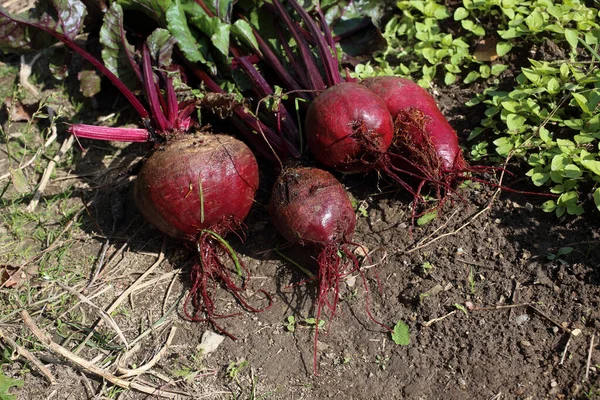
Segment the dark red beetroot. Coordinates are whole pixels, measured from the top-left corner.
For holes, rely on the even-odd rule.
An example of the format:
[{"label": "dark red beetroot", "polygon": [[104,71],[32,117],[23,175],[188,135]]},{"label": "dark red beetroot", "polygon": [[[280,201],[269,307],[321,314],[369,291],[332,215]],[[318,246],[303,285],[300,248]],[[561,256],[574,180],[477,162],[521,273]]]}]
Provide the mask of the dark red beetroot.
[{"label": "dark red beetroot", "polygon": [[[246,309],[255,312],[262,310],[250,306],[241,294],[248,281],[248,271],[223,238],[225,234],[240,228],[252,205],[259,180],[258,167],[254,155],[244,143],[230,136],[197,134],[181,136],[156,149],[143,166],[135,184],[134,195],[137,206],[144,217],[152,224],[167,235],[188,241],[198,250],[200,261],[193,266],[191,277],[192,287],[184,305],[185,314],[194,321],[208,321],[222,332],[236,339],[216,323],[217,319],[231,316],[216,313],[214,301],[216,282],[221,282]],[[233,264],[239,274],[245,273],[246,277],[242,284],[235,284],[238,279],[230,272]],[[188,312],[188,304],[191,299],[194,310],[193,314]],[[261,290],[264,295],[270,300],[269,294]]]},{"label": "dark red beetroot", "polygon": [[255,193],[258,187],[258,168],[256,160],[250,149],[242,142],[232,137],[224,135],[185,135],[157,149],[144,164],[135,184],[135,201],[142,215],[153,225],[167,235],[179,239],[195,240],[201,230],[208,229],[220,223],[224,216],[241,221],[246,217],[253,203]]},{"label": "dark red beetroot", "polygon": [[439,171],[430,171],[438,180],[443,172],[458,172],[463,171],[467,168],[467,164],[463,157],[461,148],[459,147],[457,134],[440,111],[433,97],[423,88],[409,79],[390,76],[383,76],[364,79],[361,83],[379,96],[385,103],[394,120],[397,129],[392,147],[391,154],[400,150],[407,159],[425,168],[438,166]]},{"label": "dark red beetroot", "polygon": [[[324,305],[330,310],[330,320],[335,315],[338,298],[340,279],[347,275],[358,271],[363,279],[364,287],[368,293],[367,282],[362,273],[357,259],[348,246],[357,245],[351,242],[355,227],[355,214],[348,195],[343,187],[335,177],[326,171],[314,168],[292,168],[284,171],[279,177],[274,186],[270,202],[270,210],[271,218],[278,231],[290,242],[314,247],[320,250],[318,258],[319,269],[317,278],[319,283],[316,320],[319,322]],[[319,328],[317,323],[315,329],[314,352],[314,369],[317,374],[317,343]],[[386,329],[392,330],[373,318],[369,310],[367,296],[367,313],[372,320]]]},{"label": "dark red beetroot", "polygon": [[393,121],[385,103],[371,91],[358,84],[350,82],[342,82],[331,87],[320,94],[311,104],[307,113],[305,126],[308,145],[315,158],[325,166],[344,172],[365,172],[374,168],[388,149],[393,139]]}]

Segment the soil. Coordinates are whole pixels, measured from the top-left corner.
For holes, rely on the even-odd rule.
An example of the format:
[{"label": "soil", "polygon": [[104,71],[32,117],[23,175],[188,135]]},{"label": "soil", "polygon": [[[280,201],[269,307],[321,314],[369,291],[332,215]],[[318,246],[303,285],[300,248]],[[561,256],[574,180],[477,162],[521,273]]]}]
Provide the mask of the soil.
[{"label": "soil", "polygon": [[[284,255],[309,268],[314,268],[314,255],[304,249],[287,248],[268,221],[266,206],[272,173],[265,165],[263,188],[247,221],[248,237],[244,243],[232,236],[231,241],[252,273],[248,294],[251,304],[264,305],[264,298],[251,295],[261,288],[273,295],[272,307],[262,313],[243,313],[219,322],[239,340],[225,339],[213,353],[199,356],[197,348],[205,331],[215,327],[185,320],[180,300],[189,286],[187,274],[194,255],[183,244],[168,240],[142,221],[131,200],[131,181],[125,173],[147,150],[141,144],[124,147],[96,146],[82,142],[87,151],[76,164],[75,196],[94,200],[81,225],[82,233],[72,250],[80,260],[100,255],[107,238],[111,238],[107,257],[117,254],[119,260],[92,288],[112,287],[94,301],[104,309],[152,264],[162,248],[166,257],[150,278],[182,271],[131,296],[114,319],[130,342],[175,304],[180,306],[166,318],[178,331],[163,357],[141,380],[188,393],[193,399],[328,399],[600,399],[600,321],[600,220],[596,214],[559,219],[538,209],[544,198],[503,193],[492,201],[494,189],[482,187],[460,189],[461,196],[438,218],[423,227],[411,227],[410,197],[394,190],[376,175],[339,177],[366,213],[359,213],[355,241],[370,251],[373,267],[365,270],[369,292],[359,275],[344,280],[341,286],[339,310],[319,337],[318,376],[313,373],[313,326],[303,321],[314,315],[316,285],[274,250],[279,244]],[[17,399],[69,399],[98,398],[140,399],[149,397],[134,391],[109,390],[98,376],[82,374],[78,367],[39,347],[37,353],[61,385],[50,387],[33,366],[24,374],[21,361],[3,369],[4,375],[23,378],[25,387],[16,391]],[[437,90],[440,106],[462,137],[479,122],[476,112],[463,106],[477,88]],[[127,361],[131,367],[148,362],[163,345],[169,328],[163,325],[142,341],[142,347]],[[409,326],[410,345],[395,345],[389,333],[369,319],[366,307],[367,298],[372,316],[391,327],[401,320]],[[240,311],[233,298],[223,289],[217,296],[222,310]],[[59,324],[44,316],[37,318],[61,342]],[[20,320],[2,324],[3,328],[25,335]],[[81,261],[82,275],[92,275],[93,263]],[[89,360],[98,354],[92,347],[81,354]],[[124,214],[114,217],[115,205],[124,207]],[[100,173],[102,179],[87,177],[88,172]],[[128,242],[127,252],[119,253],[119,247]],[[97,315],[87,310],[88,322]],[[569,254],[558,253],[565,248],[573,248]],[[111,158],[118,150],[120,159]]]}]

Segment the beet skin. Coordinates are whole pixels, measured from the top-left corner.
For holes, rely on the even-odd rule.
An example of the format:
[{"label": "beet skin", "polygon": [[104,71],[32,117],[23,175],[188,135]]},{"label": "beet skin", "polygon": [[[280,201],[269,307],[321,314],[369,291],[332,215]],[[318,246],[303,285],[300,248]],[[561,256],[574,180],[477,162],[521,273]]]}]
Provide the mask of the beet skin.
[{"label": "beet skin", "polygon": [[[408,152],[417,152],[424,154],[424,146],[432,146],[433,156],[437,156],[440,166],[443,171],[453,172],[465,169],[466,164],[459,146],[457,134],[440,111],[433,97],[423,88],[414,82],[405,78],[389,76],[366,78],[361,83],[380,97],[385,103],[396,124],[398,130],[394,143],[401,143],[403,155],[410,159]],[[396,150],[393,145],[391,149],[392,152]],[[428,164],[432,160],[426,160]],[[423,160],[413,160],[419,162]]]},{"label": "beet skin", "polygon": [[319,169],[302,167],[289,169],[281,174],[274,186],[270,203],[270,210],[271,218],[278,231],[290,242],[305,245],[312,244],[322,246],[332,243],[342,243],[351,238],[355,227],[355,214],[348,195],[343,187],[335,177],[328,172]]},{"label": "beet skin", "polygon": [[306,116],[306,133],[308,145],[315,158],[325,166],[344,172],[366,172],[376,167],[381,155],[386,152],[393,139],[393,125],[392,118],[385,103],[369,89],[356,83],[344,82],[333,86],[323,92],[311,103]]},{"label": "beet skin", "polygon": [[219,224],[226,218],[241,221],[246,217],[253,203],[255,193],[258,187],[259,174],[256,160],[252,152],[243,142],[226,135],[203,135],[199,134],[178,138],[155,150],[143,166],[135,184],[134,195],[135,201],[142,215],[154,226],[171,237],[190,240],[195,240],[202,229],[210,229],[220,231]]}]

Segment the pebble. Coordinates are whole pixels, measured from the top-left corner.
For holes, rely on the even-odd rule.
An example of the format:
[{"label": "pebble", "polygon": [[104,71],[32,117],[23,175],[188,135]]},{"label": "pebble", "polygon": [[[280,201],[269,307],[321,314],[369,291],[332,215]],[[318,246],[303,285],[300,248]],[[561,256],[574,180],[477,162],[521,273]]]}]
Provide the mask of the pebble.
[{"label": "pebble", "polygon": [[557,381],[553,379],[550,384],[551,387],[553,388],[557,386],[559,384],[556,382]]},{"label": "pebble", "polygon": [[216,350],[223,341],[224,341],[225,337],[214,332],[206,330],[203,334],[201,338],[201,343],[197,346],[197,350],[202,351],[203,354],[208,354]]},{"label": "pebble", "polygon": [[530,203],[527,202],[525,205],[525,209],[530,212],[532,212],[534,208],[534,206]]},{"label": "pebble", "polygon": [[517,316],[515,319],[516,324],[520,326],[520,325],[524,325],[526,323],[530,320],[530,316],[527,314],[524,314]]}]

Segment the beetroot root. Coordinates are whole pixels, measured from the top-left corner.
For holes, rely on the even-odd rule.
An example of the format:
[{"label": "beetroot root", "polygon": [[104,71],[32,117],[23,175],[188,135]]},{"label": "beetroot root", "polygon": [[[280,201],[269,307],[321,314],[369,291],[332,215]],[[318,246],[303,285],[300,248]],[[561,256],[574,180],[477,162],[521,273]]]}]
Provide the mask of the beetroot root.
[{"label": "beetroot root", "polygon": [[396,132],[391,152],[399,151],[407,153],[422,153],[416,157],[410,154],[403,154],[406,158],[415,162],[423,162],[432,166],[437,165],[442,171],[432,171],[435,175],[445,172],[463,171],[467,166],[458,143],[458,136],[441,112],[432,96],[423,88],[409,79],[389,76],[366,78],[361,83],[380,97],[385,103],[396,124]]},{"label": "beetroot root", "polygon": [[393,125],[391,116],[385,103],[371,91],[356,83],[348,82],[342,82],[322,92],[311,104],[308,110],[305,123],[308,146],[316,159],[324,165],[342,172],[365,172],[371,170],[377,165],[382,154],[385,154],[393,139]]},{"label": "beetroot root", "polygon": [[319,268],[317,277],[319,285],[316,304],[316,319],[314,347],[314,371],[317,375],[317,344],[321,314],[324,308],[328,308],[331,321],[336,312],[341,278],[358,271],[362,278],[367,295],[367,313],[374,322],[389,330],[391,329],[376,320],[370,313],[368,305],[368,284],[357,259],[350,247],[359,246],[351,241],[355,226],[355,214],[348,195],[343,187],[335,177],[326,171],[314,168],[294,168],[283,171],[274,186],[270,203],[271,219],[278,230],[289,242],[317,248],[320,252],[317,259]]},{"label": "beetroot root", "polygon": [[[217,314],[214,301],[216,289],[220,283],[248,310],[254,312],[262,311],[270,306],[271,298],[265,291],[259,290],[270,302],[263,309],[250,306],[242,294],[249,279],[249,272],[230,246],[223,238],[227,233],[240,231],[242,221],[247,215],[253,203],[259,181],[258,166],[254,155],[244,143],[230,136],[198,134],[177,137],[155,150],[142,167],[135,184],[134,197],[141,214],[153,225],[167,235],[184,240],[198,251],[198,259],[192,267],[191,276],[192,286],[184,304],[184,313],[193,321],[208,321],[223,333],[234,339],[236,338],[217,324],[216,320],[234,315]],[[195,311],[189,310],[190,301]]]},{"label": "beetroot root", "polygon": [[244,143],[232,137],[224,135],[192,135],[171,141],[154,151],[142,168],[135,183],[134,196],[137,206],[144,217],[159,230],[173,238],[195,240],[201,230],[211,228],[220,223],[222,219],[232,217],[240,221],[244,219],[252,206],[259,179],[258,166],[254,155]]}]

